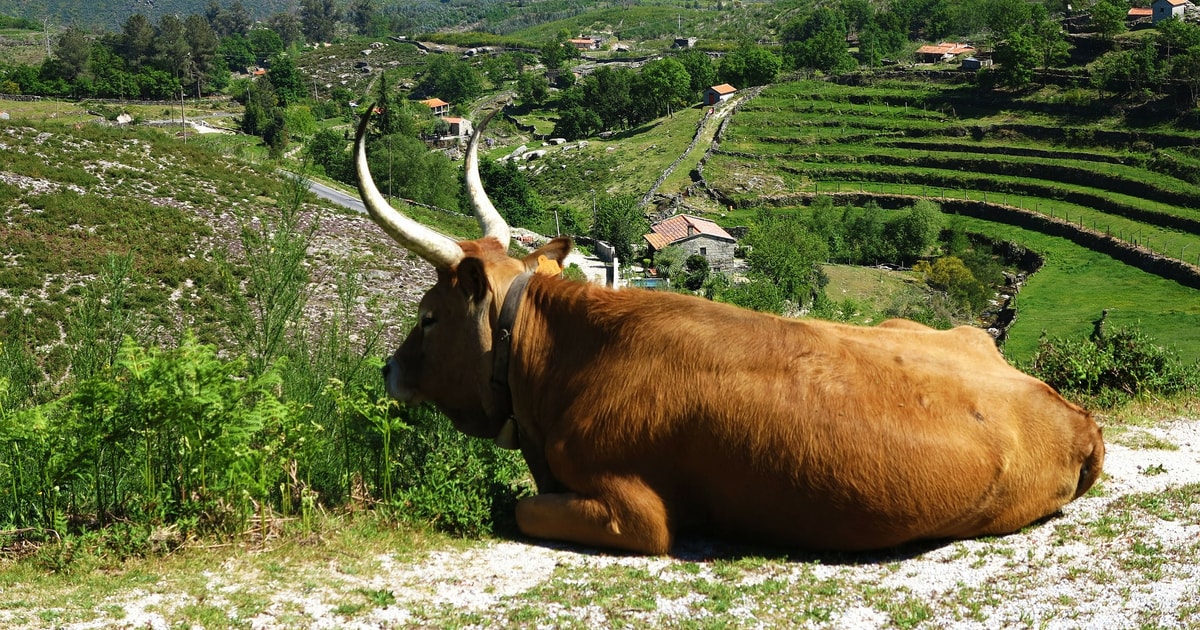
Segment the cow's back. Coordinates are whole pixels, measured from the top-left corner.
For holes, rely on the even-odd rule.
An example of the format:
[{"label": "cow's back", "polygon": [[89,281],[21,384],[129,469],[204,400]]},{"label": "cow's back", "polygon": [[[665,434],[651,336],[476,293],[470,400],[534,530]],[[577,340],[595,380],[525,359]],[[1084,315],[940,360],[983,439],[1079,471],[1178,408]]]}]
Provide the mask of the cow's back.
[{"label": "cow's back", "polygon": [[985,332],[967,328],[939,332],[916,324],[896,322],[874,328],[779,318],[673,295],[595,291],[579,293],[574,324],[558,322],[575,340],[550,346],[587,349],[577,354],[554,352],[554,372],[544,371],[556,394],[543,396],[531,411],[543,418],[549,468],[564,486],[585,494],[597,488],[596,471],[638,478],[662,496],[674,521],[813,548],[878,548],[915,539],[1006,533],[1055,511],[1091,484],[1102,463],[1103,445],[1093,419],[1044,384],[1007,365]]}]

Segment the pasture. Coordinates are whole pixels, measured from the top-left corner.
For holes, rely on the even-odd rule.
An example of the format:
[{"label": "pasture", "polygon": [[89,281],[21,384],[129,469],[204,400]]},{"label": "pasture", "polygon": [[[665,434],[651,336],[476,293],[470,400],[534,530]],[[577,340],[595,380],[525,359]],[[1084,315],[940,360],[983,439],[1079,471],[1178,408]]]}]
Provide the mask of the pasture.
[{"label": "pasture", "polygon": [[[963,84],[881,80],[856,86],[800,81],[775,85],[742,105],[704,165],[707,186],[739,208],[796,205],[805,195],[857,193],[861,196],[928,198],[935,201],[967,200],[1023,209],[1093,230],[1169,258],[1200,266],[1200,134],[1164,123],[1132,129],[1099,113],[1087,116],[1059,101],[1064,95],[1040,95],[1036,98],[990,98]],[[1028,282],[1018,299],[1019,316],[1005,349],[1010,359],[1028,359],[1041,335],[1078,336],[1107,308],[1113,321],[1138,324],[1161,341],[1175,346],[1187,362],[1200,357],[1200,292],[1142,271],[1064,239],[994,222],[955,216],[952,220],[976,233],[1017,243],[1042,255],[1048,264]],[[746,219],[748,212],[740,211],[721,221],[728,225]]]}]

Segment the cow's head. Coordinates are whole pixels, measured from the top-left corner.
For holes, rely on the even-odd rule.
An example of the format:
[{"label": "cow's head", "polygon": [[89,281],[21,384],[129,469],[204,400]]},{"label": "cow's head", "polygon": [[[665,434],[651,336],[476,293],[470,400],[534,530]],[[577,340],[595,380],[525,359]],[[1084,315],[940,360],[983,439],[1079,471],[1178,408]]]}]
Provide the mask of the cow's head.
[{"label": "cow's head", "polygon": [[480,239],[460,242],[416,222],[393,208],[374,185],[366,160],[365,137],[371,109],[367,109],[357,130],[354,156],[360,194],[371,218],[399,243],[435,266],[438,281],[420,301],[417,324],[383,369],[388,393],[403,402],[431,401],[443,411],[461,432],[478,437],[495,438],[506,420],[492,392],[493,354],[493,334],[505,295],[514,278],[527,271],[536,271],[539,265],[557,267],[566,256],[572,244],[562,237],[521,259],[508,256],[510,229],[484,192],[478,169],[478,140],[494,112],[480,124],[470,140],[466,158],[466,182],[473,210],[484,234]]}]

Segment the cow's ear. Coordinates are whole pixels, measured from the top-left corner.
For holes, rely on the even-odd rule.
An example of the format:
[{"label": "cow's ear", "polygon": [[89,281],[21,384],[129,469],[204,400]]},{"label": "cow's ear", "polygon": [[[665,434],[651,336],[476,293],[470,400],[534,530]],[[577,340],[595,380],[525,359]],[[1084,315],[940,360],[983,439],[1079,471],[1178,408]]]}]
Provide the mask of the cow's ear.
[{"label": "cow's ear", "polygon": [[556,237],[546,245],[526,256],[522,260],[527,271],[531,271],[553,275],[560,273],[565,266],[565,260],[572,247],[572,240],[567,237]]},{"label": "cow's ear", "polygon": [[479,258],[467,257],[460,262],[457,268],[458,287],[472,300],[479,301],[485,297],[490,288],[484,264]]}]

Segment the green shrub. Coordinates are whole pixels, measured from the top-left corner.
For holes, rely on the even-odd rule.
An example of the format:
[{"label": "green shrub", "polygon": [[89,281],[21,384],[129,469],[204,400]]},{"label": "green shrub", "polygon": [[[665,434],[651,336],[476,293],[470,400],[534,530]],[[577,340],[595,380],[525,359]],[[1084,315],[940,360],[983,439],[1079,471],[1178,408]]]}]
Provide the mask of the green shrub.
[{"label": "green shrub", "polygon": [[1200,365],[1186,366],[1174,351],[1159,344],[1135,327],[1120,327],[1110,331],[1104,330],[1103,317],[1097,323],[1095,332],[1087,338],[1042,337],[1031,362],[1023,368],[1065,394],[1088,398],[1099,406],[1108,406],[1132,397],[1147,396],[1169,396],[1200,393]]}]

